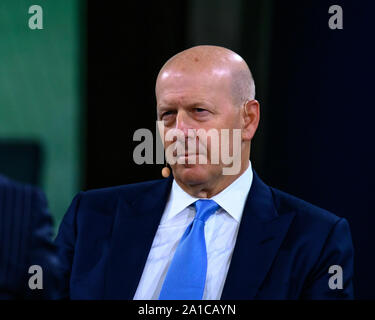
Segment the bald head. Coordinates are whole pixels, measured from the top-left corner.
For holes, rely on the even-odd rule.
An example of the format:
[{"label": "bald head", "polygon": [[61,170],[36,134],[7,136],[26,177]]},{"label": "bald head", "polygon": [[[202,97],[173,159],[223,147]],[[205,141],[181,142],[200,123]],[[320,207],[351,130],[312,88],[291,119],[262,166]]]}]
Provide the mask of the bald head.
[{"label": "bald head", "polygon": [[[254,82],[250,71],[245,61],[237,54],[225,48],[214,46],[197,46],[181,52],[169,59],[162,68],[157,78],[156,85],[157,115],[161,129],[160,132],[167,155],[172,150],[183,163],[177,163],[167,158],[172,169],[174,178],[183,189],[190,194],[197,197],[209,198],[221,191],[245,171],[249,164],[250,144],[259,123],[259,103],[254,99],[255,93]],[[234,169],[233,174],[227,175],[223,173],[230,165]],[[221,159],[217,161],[211,161],[211,156],[220,154]],[[233,159],[222,158],[226,149]],[[193,141],[193,148],[186,147],[185,141]],[[210,161],[199,162],[202,157]],[[181,151],[176,149],[179,145],[183,146]],[[207,134],[200,135],[199,132]]]},{"label": "bald head", "polygon": [[239,55],[232,51],[223,47],[203,45],[190,48],[179,53],[174,56],[167,61],[162,68],[159,73],[156,84],[156,95],[163,79],[173,76],[177,77],[188,74],[204,74],[212,76],[212,80],[223,80],[228,82],[229,88],[229,92],[232,96],[234,105],[240,105],[247,100],[251,100],[255,98],[255,84],[250,70],[245,61]]}]

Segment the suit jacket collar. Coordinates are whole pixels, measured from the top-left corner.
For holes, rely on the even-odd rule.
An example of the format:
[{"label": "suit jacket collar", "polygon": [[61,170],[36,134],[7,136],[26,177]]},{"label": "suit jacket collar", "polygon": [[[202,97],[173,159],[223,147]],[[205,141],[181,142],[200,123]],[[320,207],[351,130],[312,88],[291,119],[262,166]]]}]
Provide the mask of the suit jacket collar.
[{"label": "suit jacket collar", "polygon": [[[132,300],[140,279],[170,192],[173,176],[169,178],[153,184],[144,190],[139,188],[137,193],[137,186],[125,190],[118,200],[109,254],[104,299],[121,299]],[[254,171],[253,182],[247,198],[231,262],[223,290],[221,299],[253,299],[262,283],[283,240],[295,214],[291,212],[280,216],[276,209],[270,188],[262,182]]]}]

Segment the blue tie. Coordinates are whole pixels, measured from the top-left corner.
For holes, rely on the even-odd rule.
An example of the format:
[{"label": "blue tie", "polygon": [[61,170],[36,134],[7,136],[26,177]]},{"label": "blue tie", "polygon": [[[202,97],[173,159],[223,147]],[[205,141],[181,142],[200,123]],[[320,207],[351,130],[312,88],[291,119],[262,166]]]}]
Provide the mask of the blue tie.
[{"label": "blue tie", "polygon": [[204,234],[204,228],[206,220],[220,207],[214,200],[199,200],[195,202],[196,214],[195,218],[185,231],[179,243],[167,273],[159,297],[160,300],[202,300],[206,279],[207,267],[207,256],[205,239]]}]

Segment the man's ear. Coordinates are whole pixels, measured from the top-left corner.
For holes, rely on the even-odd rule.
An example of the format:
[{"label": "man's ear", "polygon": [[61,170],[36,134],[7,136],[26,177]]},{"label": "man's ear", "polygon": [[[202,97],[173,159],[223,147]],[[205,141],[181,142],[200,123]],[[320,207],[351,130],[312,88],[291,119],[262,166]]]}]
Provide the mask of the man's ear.
[{"label": "man's ear", "polygon": [[246,141],[250,141],[253,137],[254,136],[258,126],[260,118],[260,106],[258,101],[254,99],[252,100],[248,100],[244,103],[242,113],[243,124],[242,133],[242,139]]}]

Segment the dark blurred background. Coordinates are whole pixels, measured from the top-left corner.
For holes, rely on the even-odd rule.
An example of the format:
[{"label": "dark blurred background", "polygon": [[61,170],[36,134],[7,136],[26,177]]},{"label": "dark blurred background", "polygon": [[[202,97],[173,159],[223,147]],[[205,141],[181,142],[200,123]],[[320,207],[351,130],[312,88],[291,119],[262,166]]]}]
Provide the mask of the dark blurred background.
[{"label": "dark blurred background", "polygon": [[[375,194],[374,169],[375,158],[373,125],[375,113],[373,96],[374,76],[374,26],[375,1],[326,1],[228,0],[130,1],[105,3],[101,1],[43,0],[45,29],[36,31],[26,29],[27,7],[36,1],[6,0],[0,3],[0,171],[15,178],[40,185],[46,191],[57,227],[75,192],[83,190],[161,178],[161,165],[135,165],[132,152],[139,142],[133,141],[133,133],[140,128],[150,128],[154,133],[156,120],[154,86],[157,73],[166,60],[178,52],[195,45],[208,44],[224,46],[237,52],[247,61],[254,75],[258,99],[261,105],[261,123],[252,145],[251,159],[254,168],[266,183],[302,198],[347,219],[350,223],[355,249],[355,293],[357,299],[374,299],[375,269],[374,245],[375,207],[372,200]],[[344,30],[332,30],[328,27],[329,7],[335,4],[343,7]]]}]

